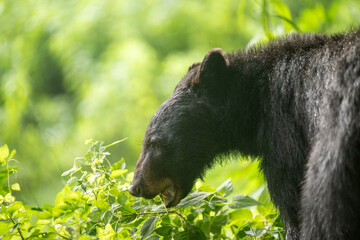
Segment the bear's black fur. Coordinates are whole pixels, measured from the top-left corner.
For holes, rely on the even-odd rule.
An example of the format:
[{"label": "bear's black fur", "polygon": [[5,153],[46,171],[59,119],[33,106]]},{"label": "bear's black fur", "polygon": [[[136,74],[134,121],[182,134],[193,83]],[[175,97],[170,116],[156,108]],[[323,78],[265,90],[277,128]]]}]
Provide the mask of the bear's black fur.
[{"label": "bear's black fur", "polygon": [[285,222],[287,239],[357,239],[360,235],[360,30],[345,34],[330,35],[292,35],[264,46],[227,54],[218,49],[211,50],[201,63],[193,64],[176,88],[173,94],[160,108],[150,122],[144,140],[143,150],[138,162],[130,192],[136,196],[152,197],[161,192],[168,194],[168,206],[176,205],[190,190],[196,178],[200,177],[218,155],[234,152],[255,156],[262,156],[261,167],[267,182],[271,197]]}]

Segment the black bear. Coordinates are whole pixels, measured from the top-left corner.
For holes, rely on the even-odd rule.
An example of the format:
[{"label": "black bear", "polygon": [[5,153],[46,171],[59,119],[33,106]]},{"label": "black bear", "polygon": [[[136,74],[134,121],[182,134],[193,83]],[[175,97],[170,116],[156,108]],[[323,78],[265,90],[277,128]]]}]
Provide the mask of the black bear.
[{"label": "black bear", "polygon": [[212,165],[216,156],[237,152],[248,155],[261,156],[261,168],[267,181],[268,187],[273,203],[277,206],[286,225],[286,239],[358,239],[360,235],[360,29],[346,34],[327,35],[321,34],[295,34],[272,42],[265,46],[259,46],[233,53],[223,53],[221,49],[213,49],[205,57],[202,62],[193,64],[185,76],[176,87],[172,95],[159,109],[151,119],[144,138],[142,152],[137,163],[133,182],[129,190],[132,195],[151,198],[160,193],[166,194],[166,206],[174,206],[189,193],[195,180],[203,175],[206,169]]}]

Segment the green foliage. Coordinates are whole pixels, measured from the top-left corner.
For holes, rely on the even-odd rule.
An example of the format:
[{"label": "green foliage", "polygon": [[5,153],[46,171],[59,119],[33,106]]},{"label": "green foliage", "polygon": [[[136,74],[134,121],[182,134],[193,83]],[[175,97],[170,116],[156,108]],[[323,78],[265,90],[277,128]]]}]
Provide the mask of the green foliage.
[{"label": "green foliage", "polygon": [[[0,147],[0,195],[4,196],[4,194],[6,199],[7,193],[11,192],[11,190],[16,191],[20,191],[20,185],[17,183],[10,185],[9,178],[9,176],[17,172],[18,167],[9,165],[10,162],[16,160],[12,159],[16,152],[15,150],[12,150],[10,154],[10,152],[7,145],[3,145],[5,146]],[[0,196],[0,202],[2,198]],[[9,199],[10,195],[8,195]]]},{"label": "green foliage", "polygon": [[[360,24],[360,0],[321,0],[317,1],[279,0],[175,0],[171,1],[157,0],[100,0],[46,0],[17,1],[11,0],[0,0],[0,145],[7,143],[18,151],[17,159],[21,162],[18,182],[22,185],[22,191],[15,195],[24,202],[40,205],[44,202],[51,203],[62,186],[53,176],[58,175],[71,166],[71,159],[87,149],[78,146],[78,142],[88,138],[104,139],[107,143],[119,138],[129,137],[127,141],[114,151],[114,155],[122,154],[127,160],[128,168],[132,170],[139,155],[142,140],[148,122],[160,104],[167,99],[191,63],[201,60],[209,49],[219,47],[226,51],[233,51],[295,31],[330,32],[344,31]],[[227,169],[237,171],[238,175],[231,176],[236,187],[250,194],[262,184],[257,178],[256,166],[244,164],[234,164]],[[219,169],[207,181],[221,183],[230,176],[220,176],[224,170]]]},{"label": "green foliage", "polygon": [[[11,188],[5,189],[0,196],[1,209],[0,216],[0,238],[5,239],[79,239],[83,240],[92,239],[108,240],[115,239],[162,239],[166,240],[219,239],[284,239],[284,228],[277,213],[273,213],[272,205],[263,204],[247,196],[237,195],[231,198],[227,197],[233,192],[233,186],[230,178],[216,189],[200,183],[196,184],[192,192],[175,207],[167,209],[160,195],[151,200],[131,196],[128,190],[133,174],[127,171],[124,159],[112,164],[108,161],[108,148],[114,144],[106,145],[102,142],[96,141],[86,141],[90,146],[84,157],[75,158],[73,167],[62,174],[67,179],[67,184],[57,195],[54,206],[45,204],[41,208],[27,205],[15,200],[11,193]],[[0,161],[6,172],[13,172],[12,168],[6,167],[11,158],[6,145],[0,148]],[[1,180],[6,182],[8,175],[1,175]],[[260,196],[267,195],[265,190]]]}]

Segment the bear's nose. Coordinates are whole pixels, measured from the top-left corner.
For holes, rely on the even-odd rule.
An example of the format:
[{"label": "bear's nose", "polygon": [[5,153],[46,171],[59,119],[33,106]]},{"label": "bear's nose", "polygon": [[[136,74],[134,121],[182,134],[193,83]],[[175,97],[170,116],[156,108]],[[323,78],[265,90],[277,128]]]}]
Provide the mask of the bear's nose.
[{"label": "bear's nose", "polygon": [[129,190],[130,194],[136,197],[139,197],[141,193],[140,186],[132,185],[129,187]]}]

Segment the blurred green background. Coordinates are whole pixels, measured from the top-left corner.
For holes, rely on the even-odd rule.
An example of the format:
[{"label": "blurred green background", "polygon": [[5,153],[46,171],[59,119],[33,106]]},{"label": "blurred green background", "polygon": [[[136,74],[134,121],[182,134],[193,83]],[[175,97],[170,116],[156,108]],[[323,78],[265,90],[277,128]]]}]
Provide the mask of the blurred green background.
[{"label": "blurred green background", "polygon": [[[100,139],[108,143],[127,137],[126,141],[113,148],[111,157],[114,161],[124,156],[131,171],[140,153],[142,140],[148,122],[161,103],[169,97],[177,83],[186,72],[189,65],[202,59],[209,49],[219,47],[226,51],[234,51],[293,31],[330,33],[347,30],[360,25],[360,2],[356,0],[287,1],[271,0],[136,0],[0,0],[0,145],[7,143],[10,148],[17,150],[16,158],[20,167],[19,172],[13,181],[19,181],[23,189],[18,198],[31,204],[53,203],[56,194],[63,186],[64,182],[61,178],[61,173],[71,167],[74,157],[83,155],[87,148],[83,141],[87,139]],[[257,171],[257,164],[244,161],[232,161],[227,165],[210,171],[205,181],[216,187],[231,176],[238,193],[251,194],[263,184],[262,176]]]}]

